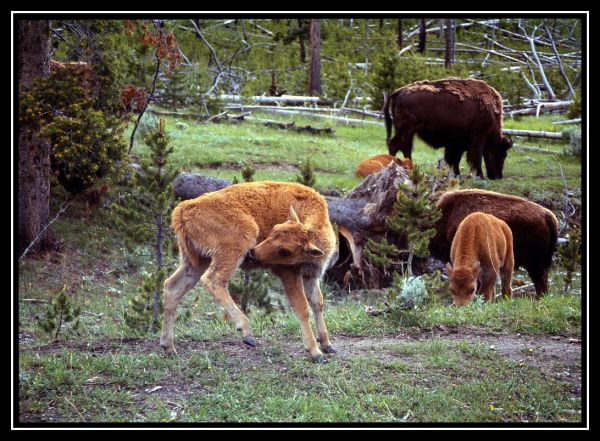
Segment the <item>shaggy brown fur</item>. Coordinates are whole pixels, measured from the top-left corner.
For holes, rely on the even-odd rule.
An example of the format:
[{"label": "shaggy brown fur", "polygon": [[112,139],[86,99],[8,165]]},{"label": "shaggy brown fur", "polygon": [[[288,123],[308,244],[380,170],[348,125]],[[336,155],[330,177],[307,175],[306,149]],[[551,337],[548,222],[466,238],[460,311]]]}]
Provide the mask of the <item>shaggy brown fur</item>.
[{"label": "shaggy brown fur", "polygon": [[270,268],[281,279],[291,306],[300,322],[305,347],[314,361],[325,361],[308,322],[308,304],[314,312],[318,338],[323,351],[327,353],[335,352],[330,343],[323,315],[323,298],[319,286],[319,280],[335,250],[336,238],[330,223],[325,199],[312,189],[299,184],[264,181],[238,184],[180,203],[172,213],[172,225],[178,237],[181,256],[180,267],[165,283],[164,321],[160,343],[169,355],[174,353],[173,328],[177,306],[183,296],[200,280],[207,289],[235,322],[237,329],[241,330],[244,343],[254,347],[255,343],[247,318],[236,305],[227,291],[227,283],[239,266]]},{"label": "shaggy brown fur", "polygon": [[[498,92],[484,82],[479,80],[450,78],[436,81],[422,81],[397,89],[387,99],[384,105],[384,113],[389,153],[394,156],[401,150],[405,158],[411,158],[414,134],[434,148],[445,147],[444,159],[452,167],[455,174],[460,174],[459,165],[463,152],[467,152],[467,160],[473,170],[478,176],[483,177],[481,162],[483,157],[489,179],[500,179],[508,149],[512,146],[512,142],[502,135],[502,100]],[[392,122],[395,129],[395,135],[391,138]]]},{"label": "shaggy brown fur", "polygon": [[402,159],[386,154],[382,154],[371,157],[365,160],[360,163],[356,170],[356,177],[364,178],[371,174],[378,172],[384,168],[392,162],[394,162],[408,170],[412,170],[412,160],[408,158]]},{"label": "shaggy brown fur", "polygon": [[442,217],[436,224],[436,234],[430,244],[430,250],[433,256],[446,262],[450,260],[450,248],[457,230],[463,219],[473,212],[483,212],[491,214],[507,223],[513,234],[515,268],[521,266],[527,270],[534,284],[538,297],[548,291],[548,274],[556,244],[558,235],[558,223],[554,214],[549,210],[535,203],[519,197],[483,190],[459,190],[447,192],[441,195],[436,204],[442,211]]},{"label": "shaggy brown fur", "polygon": [[511,287],[514,262],[513,253],[513,239],[511,230],[505,222],[489,214],[476,212],[467,216],[460,224],[452,242],[451,253],[452,266],[448,263],[447,270],[450,281],[450,288],[453,293],[455,303],[460,306],[464,305],[474,298],[477,287],[477,282],[480,281],[480,289],[484,296],[486,302],[494,299],[494,287],[498,274],[501,278],[502,294],[506,297],[512,297],[512,291]]}]

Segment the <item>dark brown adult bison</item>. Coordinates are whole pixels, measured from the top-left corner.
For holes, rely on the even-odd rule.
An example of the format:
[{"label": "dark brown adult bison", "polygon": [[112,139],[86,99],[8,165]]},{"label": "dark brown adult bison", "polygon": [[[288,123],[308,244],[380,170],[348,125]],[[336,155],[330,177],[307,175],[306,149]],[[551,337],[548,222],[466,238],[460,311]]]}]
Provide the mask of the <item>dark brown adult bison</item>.
[{"label": "dark brown adult bison", "polygon": [[[424,142],[435,148],[445,147],[444,159],[452,167],[455,174],[460,174],[459,165],[463,152],[467,151],[467,160],[471,168],[479,177],[483,177],[481,162],[483,156],[489,179],[501,179],[505,159],[513,141],[502,135],[502,99],[498,92],[483,81],[471,79],[466,80],[450,78],[436,81],[423,81],[414,83],[396,90],[385,100],[384,111],[388,149],[390,154],[394,156],[401,150],[405,158],[410,158],[413,146],[413,138],[416,133]],[[391,138],[392,122],[395,128],[395,135]]]},{"label": "dark brown adult bison", "polygon": [[480,212],[491,214],[507,223],[513,234],[514,267],[523,266],[527,271],[534,284],[538,296],[548,292],[548,274],[558,237],[558,223],[554,214],[549,210],[535,203],[519,197],[481,190],[469,189],[445,192],[441,195],[436,204],[442,211],[442,217],[435,226],[436,234],[429,245],[432,256],[446,262],[450,261],[450,251],[453,239],[461,221],[471,213]]}]

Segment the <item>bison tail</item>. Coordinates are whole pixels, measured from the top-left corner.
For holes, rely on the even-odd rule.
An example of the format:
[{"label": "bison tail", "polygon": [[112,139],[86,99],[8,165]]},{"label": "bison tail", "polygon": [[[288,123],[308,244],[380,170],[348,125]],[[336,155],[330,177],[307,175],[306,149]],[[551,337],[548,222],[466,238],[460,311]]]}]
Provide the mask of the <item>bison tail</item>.
[{"label": "bison tail", "polygon": [[390,145],[389,144],[391,138],[392,124],[392,117],[389,109],[390,103],[394,104],[393,103],[395,95],[395,92],[385,97],[383,110],[384,116],[384,120],[386,131],[386,144]]},{"label": "bison tail", "polygon": [[179,204],[173,211],[171,224],[177,236],[181,259],[187,259],[191,266],[196,267],[200,267],[200,260],[198,254],[195,250],[196,249],[191,238],[187,232],[185,222],[183,219],[183,212],[184,208]]}]

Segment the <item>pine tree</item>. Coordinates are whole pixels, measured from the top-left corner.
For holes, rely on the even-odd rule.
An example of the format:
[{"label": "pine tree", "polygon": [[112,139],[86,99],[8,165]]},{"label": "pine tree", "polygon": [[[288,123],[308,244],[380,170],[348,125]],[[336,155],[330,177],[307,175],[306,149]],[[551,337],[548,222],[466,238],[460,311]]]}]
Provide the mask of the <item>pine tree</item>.
[{"label": "pine tree", "polygon": [[58,339],[59,334],[61,330],[67,323],[74,322],[71,326],[71,330],[76,331],[82,327],[79,318],[81,310],[79,305],[73,306],[71,299],[66,295],[67,287],[66,284],[56,298],[50,303],[49,307],[42,318],[38,319],[38,325],[42,330],[48,334],[53,335],[54,340]]},{"label": "pine tree", "polygon": [[310,160],[310,158],[306,158],[308,159],[300,166],[300,174],[296,176],[296,181],[304,185],[309,187],[314,188],[316,181],[316,177],[314,173],[314,169]]},{"label": "pine tree", "polygon": [[371,265],[383,269],[384,275],[388,275],[387,269],[391,267],[395,262],[394,258],[399,256],[400,250],[393,244],[388,243],[386,239],[382,238],[379,242],[369,239],[366,244],[363,251],[365,257]]},{"label": "pine tree", "polygon": [[253,182],[254,178],[253,177],[256,171],[255,167],[253,165],[250,161],[246,161],[242,167],[241,170],[242,177],[245,182]]},{"label": "pine tree", "polygon": [[429,255],[428,247],[431,239],[436,233],[434,226],[441,216],[441,212],[430,199],[430,192],[427,187],[424,174],[416,164],[409,175],[412,185],[403,184],[399,185],[396,201],[393,206],[393,214],[386,219],[386,224],[393,233],[407,236],[409,254],[407,264],[408,274],[412,277],[412,261],[414,256],[425,258]]},{"label": "pine tree", "polygon": [[[126,311],[126,323],[142,330],[156,330],[160,321],[161,305],[161,288],[173,261],[172,251],[174,238],[169,226],[170,214],[174,205],[172,183],[178,172],[168,164],[168,158],[174,149],[168,146],[169,138],[165,130],[165,122],[161,119],[156,130],[150,130],[143,139],[150,149],[150,156],[141,162],[141,171],[136,175],[130,191],[118,203],[113,205],[116,215],[116,222],[125,234],[125,243],[131,251],[136,245],[143,244],[151,249],[151,264],[153,269],[151,274],[145,278],[144,284],[130,303],[130,310]],[[151,320],[147,313],[151,309]]]},{"label": "pine tree", "polygon": [[173,71],[170,76],[166,76],[165,83],[166,83],[164,91],[161,97],[161,101],[163,105],[170,107],[172,111],[177,111],[181,107],[186,105],[186,95],[189,85],[187,81],[187,76],[185,70],[180,68]]},{"label": "pine tree", "polygon": [[573,280],[573,276],[578,266],[581,265],[581,230],[574,225],[569,228],[567,235],[568,241],[560,246],[557,253],[557,264],[565,271],[564,276],[564,285],[563,287],[565,295],[570,290]]}]

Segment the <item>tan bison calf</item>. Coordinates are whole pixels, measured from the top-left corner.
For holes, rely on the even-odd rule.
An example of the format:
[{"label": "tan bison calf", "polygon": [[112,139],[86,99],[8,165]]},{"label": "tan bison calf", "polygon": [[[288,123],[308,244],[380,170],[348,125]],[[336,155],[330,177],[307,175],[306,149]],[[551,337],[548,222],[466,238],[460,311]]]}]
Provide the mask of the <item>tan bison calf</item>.
[{"label": "tan bison calf", "polygon": [[484,212],[493,215],[507,223],[513,235],[515,267],[525,267],[534,283],[537,295],[540,296],[548,292],[548,275],[557,241],[558,233],[558,221],[551,211],[535,203],[523,198],[489,191],[473,189],[444,192],[435,204],[441,209],[443,216],[435,225],[436,233],[430,243],[430,249],[432,256],[446,262],[450,260],[450,249],[455,234],[462,220],[473,212]]},{"label": "tan bison calf", "polygon": [[[174,353],[173,328],[177,307],[183,297],[200,280],[218,303],[234,321],[237,329],[241,331],[244,344],[256,346],[247,318],[231,298],[227,288],[228,282],[238,267],[252,268],[257,267],[270,268],[281,280],[290,304],[300,323],[305,348],[315,362],[326,361],[322,352],[334,353],[323,317],[323,298],[319,285],[319,280],[335,250],[336,237],[329,220],[326,200],[315,191],[299,184],[264,181],[238,184],[182,202],[172,212],[172,226],[177,234],[180,250],[180,267],[164,284],[164,317],[160,344],[169,355]],[[309,304],[313,312],[320,349],[309,324]]]},{"label": "tan bison calf", "polygon": [[356,177],[364,178],[374,173],[378,172],[387,166],[392,162],[394,162],[408,170],[412,170],[412,160],[408,158],[404,159],[400,159],[394,156],[386,154],[380,154],[364,160],[358,166],[356,170]]},{"label": "tan bison calf", "polygon": [[491,215],[480,212],[476,212],[467,216],[460,224],[452,242],[451,251],[452,266],[447,264],[447,272],[450,279],[450,288],[453,294],[455,303],[461,306],[472,300],[476,292],[478,280],[486,302],[494,299],[494,285],[499,274],[501,279],[502,294],[506,297],[512,297],[511,281],[514,264],[513,253],[513,239],[511,230],[505,222]]}]

